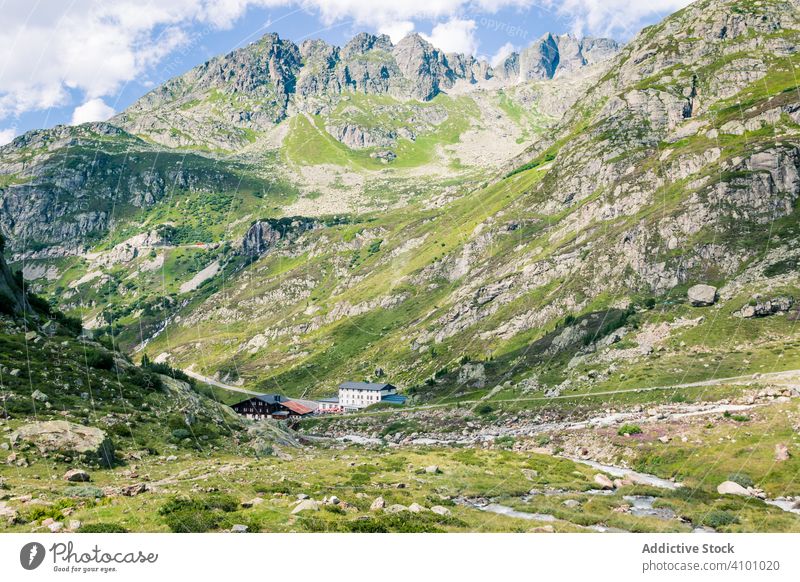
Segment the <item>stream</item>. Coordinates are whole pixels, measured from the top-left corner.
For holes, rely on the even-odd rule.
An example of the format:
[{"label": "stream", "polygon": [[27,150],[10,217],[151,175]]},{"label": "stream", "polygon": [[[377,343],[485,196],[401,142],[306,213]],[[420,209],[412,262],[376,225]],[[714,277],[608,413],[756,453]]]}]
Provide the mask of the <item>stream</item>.
[{"label": "stream", "polygon": [[[587,465],[617,478],[626,478],[637,484],[670,490],[677,490],[682,484],[630,469],[601,464],[595,461],[568,457],[564,457],[576,463]],[[557,521],[556,517],[550,514],[524,512],[486,499],[461,499],[457,503],[483,511],[520,519],[545,522]],[[653,507],[657,497],[646,495],[627,495],[622,498],[631,506],[630,515],[642,517],[653,517],[664,520],[671,520],[679,518],[673,510],[666,508]],[[779,498],[763,500],[768,504],[800,516],[800,503],[792,499]],[[523,501],[528,501],[536,495],[552,496],[575,493],[575,491],[549,490],[542,493],[533,492],[523,497]],[[626,532],[620,529],[597,524],[585,528],[589,530],[604,533]],[[593,495],[613,495],[615,491],[596,489],[579,493]],[[702,527],[694,527],[693,533],[710,533],[713,529]]]},{"label": "stream", "polygon": [[680,483],[660,478],[650,474],[642,473],[629,469],[606,465],[590,460],[571,457],[564,457],[576,463],[583,464],[618,478],[627,478],[637,484],[644,485],[671,490],[674,490],[682,486]]}]

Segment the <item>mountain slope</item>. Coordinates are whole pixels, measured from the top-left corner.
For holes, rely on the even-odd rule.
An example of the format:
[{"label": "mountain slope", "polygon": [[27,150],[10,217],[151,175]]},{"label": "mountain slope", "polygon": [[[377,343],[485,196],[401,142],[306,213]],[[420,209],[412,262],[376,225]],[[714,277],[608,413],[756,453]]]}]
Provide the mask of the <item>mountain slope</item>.
[{"label": "mountain slope", "polygon": [[[225,200],[208,223],[193,220],[217,205],[213,179],[188,187],[76,264],[61,264],[46,287],[62,289],[61,305],[82,314],[101,333],[113,333],[123,346],[203,373],[294,394],[323,395],[345,378],[388,376],[422,399],[520,395],[532,391],[602,390],[606,385],[648,385],[799,364],[781,352],[795,341],[793,298],[797,293],[796,200],[800,196],[797,69],[800,22],[795,1],[703,0],[642,31],[609,62],[571,78],[572,63],[591,65],[594,50],[607,57],[616,47],[597,41],[547,36],[494,78],[477,79],[490,72],[410,38],[392,47],[386,39],[361,35],[340,50],[317,42],[297,47],[273,37],[197,68],[152,94],[118,120],[130,130],[160,140],[164,129],[179,123],[192,144],[194,128],[248,127],[235,112],[252,112],[265,133],[234,157],[197,155],[193,165],[212,159],[216,180],[252,177],[272,132],[287,130],[269,163],[298,187],[297,200],[256,201],[241,211]],[[462,170],[450,157],[450,174],[429,172],[450,145],[457,150],[471,131],[477,137],[494,110],[533,129],[515,151],[504,151],[499,164]],[[685,298],[688,287],[705,282],[719,287],[717,306],[695,307]],[[346,199],[360,191],[351,211],[307,212],[315,200]],[[536,130],[536,113],[567,90],[571,100]],[[187,203],[191,226],[210,230],[203,247],[169,229],[185,228]],[[303,180],[311,173],[332,174],[327,191],[309,195]],[[523,69],[548,80],[516,84]],[[375,204],[364,202],[364,184],[375,184]],[[455,89],[472,75],[476,85],[465,95]],[[241,147],[236,136],[213,147]]]},{"label": "mountain slope", "polygon": [[[247,379],[267,377],[263,386],[283,386],[322,393],[343,377],[371,375],[377,367],[426,393],[449,393],[510,380],[509,389],[543,386],[573,387],[612,379],[622,382],[613,360],[637,362],[651,374],[702,375],[710,370],[687,361],[687,350],[673,348],[664,371],[647,357],[683,334],[724,351],[721,341],[730,330],[743,334],[744,345],[766,333],[776,347],[793,336],[791,318],[749,320],[736,315],[757,293],[791,297],[798,289],[792,265],[796,257],[794,217],[798,192],[797,84],[791,73],[796,64],[799,23],[794,3],[699,2],[638,35],[620,54],[602,80],[577,102],[550,144],[539,145],[510,177],[460,197],[446,197],[336,228],[310,231],[287,248],[278,248],[191,312],[179,325],[147,347],[179,360]],[[710,323],[695,319],[706,312],[680,303],[688,286],[698,282],[715,283],[725,304]],[[743,365],[726,355],[724,366]],[[191,355],[202,349],[202,361]]]}]

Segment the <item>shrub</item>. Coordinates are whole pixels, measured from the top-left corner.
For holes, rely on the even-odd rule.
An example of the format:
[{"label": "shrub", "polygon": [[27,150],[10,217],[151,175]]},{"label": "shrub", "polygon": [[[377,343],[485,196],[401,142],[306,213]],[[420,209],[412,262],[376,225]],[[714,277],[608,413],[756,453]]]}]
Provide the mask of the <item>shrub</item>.
[{"label": "shrub", "polygon": [[629,435],[642,434],[642,429],[637,425],[629,424],[625,424],[619,428],[618,433],[619,436]]},{"label": "shrub", "polygon": [[112,523],[108,523],[98,522],[100,523],[86,524],[82,525],[77,531],[79,533],[128,533],[129,530],[118,524]]},{"label": "shrub", "polygon": [[738,518],[733,514],[727,511],[721,510],[712,510],[702,518],[702,524],[715,529],[725,526],[739,523]]},{"label": "shrub", "polygon": [[105,496],[103,490],[95,486],[85,485],[78,485],[74,486],[66,487],[64,494],[70,497],[93,498],[101,498]]},{"label": "shrub", "polygon": [[302,490],[299,483],[287,480],[278,482],[266,484],[259,484],[254,486],[254,491],[258,493],[269,494],[282,493],[280,494],[288,495],[296,491]]},{"label": "shrub", "polygon": [[496,446],[503,448],[512,448],[515,442],[515,438],[511,436],[501,436],[494,440]]},{"label": "shrub", "polygon": [[92,350],[94,351],[87,351],[86,356],[86,360],[89,366],[96,369],[105,370],[111,370],[114,365],[114,359],[111,353]]},{"label": "shrub", "polygon": [[728,480],[736,483],[746,488],[750,487],[754,487],[755,483],[751,476],[746,473],[741,472],[737,472],[728,476]]},{"label": "shrub", "polygon": [[745,415],[737,414],[733,414],[729,411],[725,411],[723,414],[724,418],[733,420],[737,422],[746,422],[750,421],[750,417]]},{"label": "shrub", "polygon": [[489,404],[482,404],[478,406],[477,406],[475,410],[476,413],[483,416],[487,415],[493,412],[494,408]]},{"label": "shrub", "polygon": [[133,384],[150,392],[160,390],[163,388],[163,384],[158,374],[146,369],[134,368],[130,368],[128,371],[128,377]]},{"label": "shrub", "polygon": [[172,430],[171,434],[174,439],[178,440],[182,440],[186,438],[190,438],[192,436],[189,430],[182,428]]},{"label": "shrub", "polygon": [[199,498],[173,498],[159,509],[159,514],[163,516],[166,523],[170,530],[177,533],[201,533],[220,528],[227,523],[226,514],[239,508],[239,501],[231,495],[223,494],[210,494]]},{"label": "shrub", "polygon": [[16,303],[15,300],[6,293],[0,290],[0,314],[9,315],[14,315],[14,310],[12,306]]}]

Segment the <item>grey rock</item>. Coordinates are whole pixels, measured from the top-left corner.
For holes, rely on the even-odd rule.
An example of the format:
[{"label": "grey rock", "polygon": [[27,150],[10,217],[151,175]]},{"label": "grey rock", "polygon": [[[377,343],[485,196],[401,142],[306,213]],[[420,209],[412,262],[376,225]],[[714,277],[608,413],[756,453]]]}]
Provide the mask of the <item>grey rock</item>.
[{"label": "grey rock", "polygon": [[72,482],[89,482],[91,479],[89,473],[81,469],[70,469],[63,476],[64,480]]},{"label": "grey rock", "polygon": [[385,508],[384,511],[387,513],[399,513],[404,511],[408,511],[408,507],[404,505],[400,504],[394,504]]},{"label": "grey rock", "polygon": [[294,508],[291,513],[296,514],[305,511],[319,511],[319,503],[316,501],[310,499],[306,499],[299,502]]},{"label": "grey rock", "polygon": [[606,475],[600,474],[596,474],[593,479],[595,483],[603,489],[614,489],[614,485],[612,481]]},{"label": "grey rock", "polygon": [[41,452],[45,453],[56,452],[73,455],[84,456],[89,460],[109,467],[114,461],[114,450],[111,441],[102,430],[65,421],[45,421],[27,424],[18,428],[10,437],[12,443],[21,442],[27,442],[32,444]]},{"label": "grey rock", "polygon": [[750,492],[744,487],[732,481],[726,481],[719,484],[717,488],[717,493],[724,495],[729,495],[750,496]]},{"label": "grey rock", "polygon": [[742,318],[764,317],[780,313],[784,313],[790,310],[794,303],[792,297],[786,296],[781,296],[770,299],[762,300],[758,300],[741,308],[738,313]]},{"label": "grey rock", "polygon": [[698,284],[689,288],[687,294],[690,303],[694,306],[708,306],[712,305],[716,302],[717,294],[717,289],[712,286],[704,284]]},{"label": "grey rock", "polygon": [[31,396],[33,400],[40,402],[45,402],[49,400],[49,397],[45,394],[39,390],[38,389],[33,392]]}]

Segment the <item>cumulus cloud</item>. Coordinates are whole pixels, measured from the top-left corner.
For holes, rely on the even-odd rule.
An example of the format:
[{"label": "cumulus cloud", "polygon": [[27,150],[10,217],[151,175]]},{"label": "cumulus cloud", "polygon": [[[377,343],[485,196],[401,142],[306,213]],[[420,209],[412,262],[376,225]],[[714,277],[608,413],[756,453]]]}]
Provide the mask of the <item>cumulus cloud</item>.
[{"label": "cumulus cloud", "polygon": [[285,0],[173,0],[166,2],[151,0],[77,0],[43,5],[22,0],[11,0],[3,6],[3,24],[0,35],[0,117],[67,104],[74,89],[89,99],[112,95],[125,83],[139,76],[162,61],[167,55],[190,42],[189,27],[198,24],[211,30],[229,27],[252,5],[286,4]]},{"label": "cumulus cloud", "polygon": [[113,108],[109,106],[100,98],[96,98],[90,100],[74,109],[71,124],[76,125],[89,122],[100,121],[104,121],[113,116],[115,112]]},{"label": "cumulus cloud", "polygon": [[395,41],[425,23],[434,25],[428,38],[442,49],[475,54],[478,42],[474,18],[478,15],[490,15],[507,8],[543,8],[569,20],[575,33],[625,36],[636,30],[646,18],[666,13],[686,5],[690,0],[649,0],[645,2],[626,0],[397,0],[393,2],[377,2],[373,0],[169,0],[73,0],[66,2],[33,3],[26,0],[7,0],[3,5],[3,25],[0,32],[0,119],[34,110],[67,105],[76,93],[84,102],[115,95],[125,83],[142,78],[177,50],[201,43],[204,34],[234,26],[250,8],[297,8],[315,16],[328,26],[350,21],[354,28],[387,32]]},{"label": "cumulus cloud", "polygon": [[474,55],[477,51],[478,43],[475,33],[477,26],[475,20],[456,19],[452,19],[446,22],[438,24],[434,26],[430,35],[422,34],[423,37],[436,47],[446,52],[454,52]]},{"label": "cumulus cloud", "polygon": [[381,34],[387,34],[391,39],[393,43],[396,43],[415,30],[415,24],[411,21],[399,21],[397,22],[385,24],[378,27],[378,32]]},{"label": "cumulus cloud", "polygon": [[496,67],[500,65],[504,62],[507,57],[517,50],[515,46],[511,42],[507,42],[499,48],[497,52],[491,57],[489,61],[492,67]]},{"label": "cumulus cloud", "polygon": [[668,14],[686,6],[693,0],[648,0],[644,2],[625,0],[543,0],[543,6],[553,10],[559,15],[567,17],[572,22],[572,32],[578,36],[589,34],[599,36],[614,36],[626,38],[631,36],[640,29],[644,20],[655,15]]},{"label": "cumulus cloud", "polygon": [[12,127],[7,129],[0,129],[0,146],[4,145],[12,141],[16,136],[16,132]]}]

